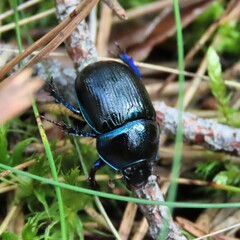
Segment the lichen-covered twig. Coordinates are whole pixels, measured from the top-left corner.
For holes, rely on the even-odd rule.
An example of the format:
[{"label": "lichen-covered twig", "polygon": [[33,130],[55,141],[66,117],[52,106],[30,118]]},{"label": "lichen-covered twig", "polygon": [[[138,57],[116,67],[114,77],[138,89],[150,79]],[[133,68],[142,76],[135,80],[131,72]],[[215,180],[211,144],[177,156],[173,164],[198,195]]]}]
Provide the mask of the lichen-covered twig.
[{"label": "lichen-covered twig", "polygon": [[[210,119],[206,119],[198,118],[194,115],[189,113],[183,113],[183,132],[184,140],[190,143],[199,145],[203,145],[207,148],[214,151],[223,151],[228,152],[235,155],[240,155],[240,129],[220,124],[215,121]],[[178,117],[178,112],[176,109],[166,106],[164,102],[159,102],[154,104],[155,109],[157,113],[157,120],[160,125],[161,130],[168,136],[175,136],[177,127]]]},{"label": "lichen-covered twig", "polygon": [[[157,206],[151,205],[140,205],[140,207],[149,224],[149,230],[151,235],[154,239],[158,239],[163,233],[162,237],[167,240],[184,240],[186,239],[182,234],[180,230],[177,225],[173,221],[170,212],[169,208],[165,206],[155,205]],[[149,177],[147,184],[143,187],[138,189],[133,190],[135,195],[139,198],[158,201],[164,201],[163,195],[158,185],[156,180],[156,176],[152,176]]]},{"label": "lichen-covered twig", "polygon": [[[82,19],[81,23],[76,26],[76,27],[64,42],[67,48],[68,53],[72,60],[74,64],[77,71],[79,71],[87,65],[92,62],[97,61],[97,55],[95,46],[92,41],[91,38],[88,27],[84,19],[83,21]],[[70,1],[71,4],[69,4],[69,1],[61,0],[56,0],[56,11],[57,17],[60,22],[64,20],[68,15],[72,13],[75,8],[79,5],[79,1]]]}]

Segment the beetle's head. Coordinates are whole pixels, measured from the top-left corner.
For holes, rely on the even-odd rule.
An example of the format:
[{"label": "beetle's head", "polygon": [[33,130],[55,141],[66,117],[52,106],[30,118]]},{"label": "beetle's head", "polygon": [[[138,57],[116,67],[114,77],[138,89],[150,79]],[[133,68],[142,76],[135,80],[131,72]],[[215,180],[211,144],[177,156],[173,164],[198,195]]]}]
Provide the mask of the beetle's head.
[{"label": "beetle's head", "polygon": [[148,178],[152,173],[152,166],[151,162],[146,161],[142,161],[144,162],[137,163],[130,166],[122,170],[122,173],[125,180],[126,180],[127,186],[131,187],[138,188],[145,184],[148,180]]}]

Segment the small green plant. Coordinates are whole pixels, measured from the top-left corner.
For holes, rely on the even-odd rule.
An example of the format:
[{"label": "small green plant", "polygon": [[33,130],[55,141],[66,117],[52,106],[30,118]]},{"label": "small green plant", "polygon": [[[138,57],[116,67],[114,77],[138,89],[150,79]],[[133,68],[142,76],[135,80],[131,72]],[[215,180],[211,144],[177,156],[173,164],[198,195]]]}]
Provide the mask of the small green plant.
[{"label": "small green plant", "polygon": [[240,182],[240,171],[239,167],[234,165],[230,163],[227,163],[223,166],[225,166],[225,170],[221,171],[214,177],[213,181],[219,184],[228,185],[232,185],[239,186]]},{"label": "small green plant", "polygon": [[239,45],[240,39],[240,33],[239,35],[240,29],[240,25],[239,21],[231,21],[222,25],[221,26],[218,31],[218,36],[219,38],[217,46],[217,51],[222,54],[229,54],[227,55],[232,57],[231,58],[235,57],[239,58],[240,50],[240,43]]},{"label": "small green plant", "polygon": [[212,93],[216,99],[217,101],[217,105],[219,112],[219,121],[222,123],[227,124],[234,127],[239,127],[240,125],[240,112],[236,109],[232,107],[231,108],[230,102],[231,98],[231,94],[228,94],[227,91],[222,75],[222,70],[219,58],[214,48],[210,47],[207,52],[208,69],[208,73],[210,80],[210,85]]}]

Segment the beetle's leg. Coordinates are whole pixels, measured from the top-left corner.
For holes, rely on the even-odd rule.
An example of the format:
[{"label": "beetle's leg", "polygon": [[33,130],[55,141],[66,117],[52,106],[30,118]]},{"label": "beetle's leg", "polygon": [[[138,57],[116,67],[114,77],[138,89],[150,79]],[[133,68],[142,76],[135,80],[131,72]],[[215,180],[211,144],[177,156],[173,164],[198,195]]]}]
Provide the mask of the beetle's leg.
[{"label": "beetle's leg", "polygon": [[43,116],[40,117],[56,125],[65,133],[69,135],[88,137],[92,137],[93,138],[97,136],[95,133],[82,130],[76,127],[69,125],[64,122],[61,122],[48,119]]},{"label": "beetle's leg", "polygon": [[99,185],[97,183],[95,179],[96,172],[101,168],[104,166],[105,166],[105,162],[103,161],[99,158],[93,165],[89,173],[89,175],[88,179],[89,187],[94,190],[99,189]]},{"label": "beetle's leg", "polygon": [[52,97],[53,96],[56,102],[63,105],[67,108],[72,112],[75,114],[80,115],[81,115],[81,114],[80,110],[76,108],[70,104],[66,101],[65,101],[64,97],[60,94],[54,85],[52,78],[48,83],[50,89],[50,93]]},{"label": "beetle's leg", "polygon": [[126,52],[126,50],[122,50],[120,46],[116,41],[115,44],[118,49],[118,53],[117,56],[132,69],[135,74],[141,79],[142,79],[142,76],[141,76],[139,68],[137,67],[133,60]]}]

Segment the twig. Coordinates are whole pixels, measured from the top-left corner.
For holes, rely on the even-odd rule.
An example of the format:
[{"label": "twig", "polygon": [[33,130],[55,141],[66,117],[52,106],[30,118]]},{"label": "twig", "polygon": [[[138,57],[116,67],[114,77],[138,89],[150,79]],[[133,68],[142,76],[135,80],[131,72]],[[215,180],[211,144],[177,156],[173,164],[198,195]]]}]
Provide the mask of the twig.
[{"label": "twig", "polygon": [[[159,236],[165,228],[165,234],[166,234],[164,239],[169,240],[186,240],[186,239],[182,234],[178,227],[173,221],[170,214],[168,207],[164,206],[142,205],[139,206],[147,219],[149,226],[150,233],[154,240],[155,239],[159,239]],[[164,201],[164,198],[162,194],[156,181],[156,176],[150,176],[147,183],[144,187],[137,189],[133,190],[135,195],[139,198],[151,200]]]},{"label": "twig", "polygon": [[103,0],[113,11],[121,20],[126,20],[127,18],[126,12],[125,11],[122,7],[118,2],[117,0]]},{"label": "twig", "polygon": [[[184,140],[193,144],[203,145],[209,149],[215,151],[223,151],[240,156],[240,129],[233,128],[216,122],[214,120],[197,118],[194,114],[184,113],[183,118],[183,130]],[[176,109],[166,106],[163,102],[159,102],[154,104],[155,109],[157,113],[157,119],[160,126],[162,130],[169,136],[176,136],[176,131],[178,111]]]},{"label": "twig", "polygon": [[[92,41],[88,27],[84,19],[79,23],[77,24],[69,36],[64,41],[67,48],[67,51],[75,66],[75,68],[79,71],[87,65],[92,62],[97,61],[97,55],[95,46]],[[69,5],[65,4],[64,0],[57,0],[56,3],[56,7],[57,17],[60,22],[64,22],[64,20],[76,7],[76,5]]]}]

